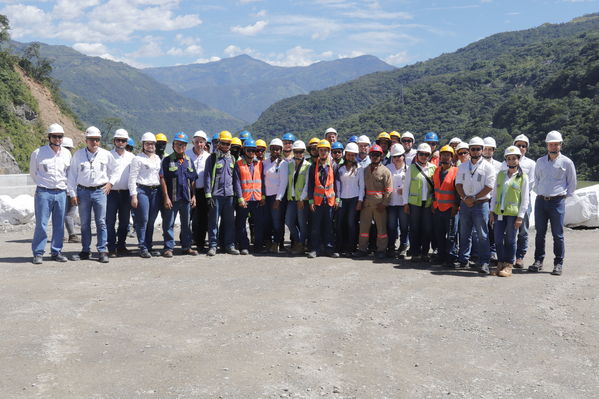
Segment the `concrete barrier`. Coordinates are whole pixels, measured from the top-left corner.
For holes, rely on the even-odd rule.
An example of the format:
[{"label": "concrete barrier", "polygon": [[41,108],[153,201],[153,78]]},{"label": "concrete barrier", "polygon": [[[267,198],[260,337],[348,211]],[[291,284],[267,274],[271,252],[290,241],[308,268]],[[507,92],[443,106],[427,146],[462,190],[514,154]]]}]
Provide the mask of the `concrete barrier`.
[{"label": "concrete barrier", "polygon": [[7,195],[13,198],[23,194],[34,195],[36,186],[29,174],[7,174],[5,175],[0,175],[0,195]]}]

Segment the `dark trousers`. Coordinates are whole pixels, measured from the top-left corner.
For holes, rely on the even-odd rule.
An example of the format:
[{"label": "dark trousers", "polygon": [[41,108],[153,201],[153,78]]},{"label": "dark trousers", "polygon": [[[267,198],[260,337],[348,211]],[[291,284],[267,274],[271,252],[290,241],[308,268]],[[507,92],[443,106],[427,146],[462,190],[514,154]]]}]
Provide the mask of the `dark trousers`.
[{"label": "dark trousers", "polygon": [[235,220],[236,232],[236,238],[238,245],[238,249],[241,250],[245,249],[249,250],[250,244],[250,240],[249,240],[246,226],[250,213],[257,222],[254,225],[254,243],[256,248],[261,247],[263,239],[263,224],[259,221],[263,220],[265,205],[260,205],[260,201],[248,201],[246,209],[238,205],[236,212]]},{"label": "dark trousers", "polygon": [[355,251],[357,242],[357,213],[356,206],[358,201],[358,197],[353,197],[355,198],[342,199],[335,216],[336,229],[335,246],[337,252],[351,252]]},{"label": "dark trousers", "polygon": [[206,241],[206,237],[208,225],[208,208],[207,201],[205,197],[205,192],[203,188],[196,188],[195,192],[196,202],[196,207],[192,209],[192,227],[193,241],[199,251],[204,248]]},{"label": "dark trousers", "polygon": [[[129,190],[113,190],[108,194],[107,201],[106,217],[107,233],[107,243],[108,251],[113,252],[117,249],[124,249],[126,246],[126,240],[129,226],[131,210]],[[118,230],[116,229],[117,215],[118,213]]]},{"label": "dark trousers", "polygon": [[419,206],[409,204],[410,214],[410,243],[411,255],[414,256],[427,255],[429,250],[430,244],[432,237],[432,216],[431,207]]},{"label": "dark trousers", "polygon": [[537,195],[535,202],[535,227],[536,231],[535,248],[535,253],[534,257],[536,261],[543,261],[545,256],[545,239],[549,221],[551,224],[551,229],[553,240],[554,264],[562,264],[565,254],[565,247],[563,229],[564,225],[565,205],[566,201],[565,197],[558,199],[546,200]]},{"label": "dark trousers", "polygon": [[457,252],[455,246],[455,217],[451,216],[452,209],[451,208],[445,211],[435,210],[432,216],[432,220],[434,228],[434,232],[438,249],[437,253],[441,261],[453,261],[457,260]]},{"label": "dark trousers", "polygon": [[310,214],[311,224],[310,251],[318,251],[323,244],[326,250],[333,250],[333,208],[324,202],[319,206],[315,206],[315,211]]}]

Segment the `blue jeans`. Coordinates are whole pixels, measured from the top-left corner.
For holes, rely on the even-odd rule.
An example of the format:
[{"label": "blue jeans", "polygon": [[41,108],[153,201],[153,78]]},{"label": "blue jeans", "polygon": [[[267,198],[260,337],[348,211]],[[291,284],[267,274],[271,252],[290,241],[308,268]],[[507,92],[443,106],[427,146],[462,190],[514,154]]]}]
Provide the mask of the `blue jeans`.
[{"label": "blue jeans", "polygon": [[238,207],[235,218],[235,224],[236,238],[238,245],[238,249],[242,250],[243,249],[249,250],[250,244],[247,232],[247,222],[250,212],[254,219],[254,240],[255,248],[261,248],[263,241],[263,228],[264,212],[265,205],[261,206],[259,201],[247,201],[247,208]]},{"label": "blue jeans", "polygon": [[336,238],[335,247],[337,252],[354,252],[357,244],[357,231],[358,223],[356,206],[358,201],[358,197],[341,199],[340,207],[337,209],[336,216]]},{"label": "blue jeans", "polygon": [[174,228],[177,215],[178,213],[180,216],[180,220],[181,232],[180,236],[182,249],[185,250],[190,249],[192,244],[191,221],[190,217],[191,213],[191,205],[189,201],[183,199],[172,202],[172,209],[166,209],[165,207],[163,213],[164,217],[162,225],[163,230],[164,248],[166,250],[173,250],[175,245]]},{"label": "blue jeans", "polygon": [[304,209],[299,209],[297,205],[297,201],[288,201],[286,212],[285,221],[286,225],[290,231],[290,235],[293,242],[298,243],[305,244],[308,226],[307,222],[307,218],[309,210],[307,201],[304,201]]},{"label": "blue jeans", "polygon": [[162,196],[159,188],[153,189],[145,187],[138,187],[138,192],[137,196],[138,202],[138,206],[133,213],[134,215],[135,228],[138,240],[138,246],[141,251],[146,250],[151,251],[153,246],[153,236],[155,220],[161,207]]},{"label": "blue jeans", "polygon": [[498,262],[506,262],[512,264],[515,262],[516,250],[516,238],[518,231],[514,226],[517,216],[507,216],[503,215],[502,220],[498,220],[498,216],[495,217],[494,230],[495,241],[498,259]]},{"label": "blue jeans", "polygon": [[46,228],[51,214],[52,216],[52,230],[51,253],[53,255],[59,254],[62,250],[63,246],[64,230],[64,221],[66,205],[66,190],[50,189],[39,187],[36,190],[34,199],[36,223],[32,243],[32,251],[34,256],[43,255],[47,241],[47,237]]},{"label": "blue jeans", "polygon": [[396,242],[399,235],[400,238],[400,247],[407,248],[408,244],[408,236],[409,232],[410,216],[405,213],[402,205],[396,206],[387,206],[387,219],[388,247],[389,251],[396,251]]},{"label": "blue jeans", "polygon": [[[126,246],[126,240],[129,227],[129,223],[131,211],[130,198],[129,190],[122,190],[116,191],[114,190],[109,193],[107,200],[106,221],[108,236],[108,249],[111,253],[117,249],[124,249]],[[118,212],[118,233],[116,230],[117,214]]]},{"label": "blue jeans", "polygon": [[541,197],[537,196],[535,202],[535,226],[536,230],[535,249],[534,260],[543,262],[545,255],[545,238],[547,230],[547,225],[550,221],[553,240],[554,264],[562,264],[565,254],[565,247],[563,231],[564,222],[565,206],[566,201],[565,197],[560,199],[545,200]]},{"label": "blue jeans", "polygon": [[209,244],[209,248],[215,248],[218,246],[219,234],[219,217],[221,220],[221,225],[223,228],[223,244],[226,249],[234,248],[235,232],[234,217],[233,196],[215,196],[214,198],[215,206],[209,210],[208,222]]},{"label": "blue jeans", "polygon": [[282,239],[283,235],[283,221],[282,206],[283,200],[277,209],[273,209],[272,205],[273,205],[276,199],[276,195],[266,196],[266,220],[268,220],[268,225],[269,227],[267,231],[266,238],[269,240],[272,234],[272,243],[280,243]]},{"label": "blue jeans", "polygon": [[439,257],[442,261],[455,261],[457,258],[457,254],[454,250],[455,238],[454,232],[455,218],[451,216],[452,210],[451,208],[445,211],[441,211],[438,209],[433,213],[432,220],[434,227],[434,231],[436,238],[438,252],[437,253]]},{"label": "blue jeans", "polygon": [[333,208],[323,201],[320,206],[315,206],[315,211],[311,213],[311,228],[310,247],[310,251],[318,251],[321,245],[324,245],[325,249],[329,251],[333,249]]},{"label": "blue jeans", "polygon": [[523,219],[522,225],[520,227],[518,231],[517,240],[516,259],[523,259],[527,252],[528,247],[529,233],[529,227],[530,213],[531,212],[527,211]]},{"label": "blue jeans", "polygon": [[92,190],[77,188],[77,196],[79,200],[79,213],[81,224],[81,230],[82,252],[90,252],[92,235],[91,230],[91,214],[93,209],[96,226],[97,251],[101,253],[107,251],[107,229],[105,220],[106,216],[107,197],[104,193],[102,189],[94,189]]},{"label": "blue jeans", "polygon": [[459,210],[460,220],[459,252],[458,261],[461,263],[467,263],[470,257],[470,253],[472,245],[473,228],[476,232],[478,248],[477,253],[480,264],[490,263],[490,246],[488,236],[489,202],[479,203],[474,205],[470,208],[462,201],[460,205],[460,212]]},{"label": "blue jeans", "polygon": [[410,250],[411,256],[428,255],[430,245],[432,238],[432,211],[431,207],[418,206],[410,204],[409,206],[410,212],[410,233],[409,231],[410,239]]}]

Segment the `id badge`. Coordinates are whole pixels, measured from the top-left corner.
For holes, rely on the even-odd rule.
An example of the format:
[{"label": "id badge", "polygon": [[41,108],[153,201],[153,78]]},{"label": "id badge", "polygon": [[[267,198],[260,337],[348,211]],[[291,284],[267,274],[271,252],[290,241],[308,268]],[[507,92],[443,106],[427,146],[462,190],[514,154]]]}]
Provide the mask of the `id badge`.
[{"label": "id badge", "polygon": [[95,170],[92,169],[90,172],[90,179],[92,179],[92,180],[96,178],[96,174]]},{"label": "id badge", "polygon": [[498,221],[502,221],[503,219],[503,215],[498,215],[497,219]]}]

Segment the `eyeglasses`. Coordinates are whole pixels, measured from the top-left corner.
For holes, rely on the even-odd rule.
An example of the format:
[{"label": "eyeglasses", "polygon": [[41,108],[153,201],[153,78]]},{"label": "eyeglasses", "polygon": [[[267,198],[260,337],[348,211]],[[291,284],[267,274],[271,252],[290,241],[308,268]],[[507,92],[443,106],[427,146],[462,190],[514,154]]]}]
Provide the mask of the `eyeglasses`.
[{"label": "eyeglasses", "polygon": [[431,154],[423,152],[418,152],[417,155],[420,156],[428,156]]},{"label": "eyeglasses", "polygon": [[172,143],[174,144],[172,145],[176,146],[183,147],[187,145],[187,143],[176,141]]},{"label": "eyeglasses", "polygon": [[411,139],[401,139],[400,141],[403,143],[411,143],[414,141]]},{"label": "eyeglasses", "polygon": [[293,153],[296,154],[303,154],[304,152],[304,150],[294,150]]},{"label": "eyeglasses", "polygon": [[438,142],[425,142],[431,146],[437,146],[438,144]]},{"label": "eyeglasses", "polygon": [[342,154],[343,151],[341,150],[336,150],[332,151],[332,154]]},{"label": "eyeglasses", "polygon": [[146,141],[145,140],[144,145],[148,145],[155,146],[156,144],[156,142]]},{"label": "eyeglasses", "polygon": [[246,148],[245,150],[246,152],[255,153],[256,151],[256,149],[254,148]]},{"label": "eyeglasses", "polygon": [[469,152],[465,151],[461,152],[458,152],[459,157],[460,156],[464,156],[469,154]]},{"label": "eyeglasses", "polygon": [[383,155],[379,152],[373,152],[369,154],[372,157],[379,157]]},{"label": "eyeglasses", "polygon": [[49,135],[51,139],[63,139],[63,135],[58,135],[53,134]]},{"label": "eyeglasses", "polygon": [[482,151],[482,147],[470,147],[469,150],[472,151],[476,152],[478,151]]},{"label": "eyeglasses", "polygon": [[100,138],[86,138],[86,140],[94,142],[100,142]]},{"label": "eyeglasses", "polygon": [[260,152],[265,152],[265,149],[259,148],[261,149],[256,149],[256,152],[262,153]]},{"label": "eyeglasses", "polygon": [[117,142],[126,143],[127,141],[127,139],[119,138],[115,138],[117,139],[113,139]]},{"label": "eyeglasses", "polygon": [[517,145],[516,146],[516,147],[521,148],[528,148],[528,145],[524,144],[519,144]]},{"label": "eyeglasses", "polygon": [[229,146],[232,144],[229,142],[225,142],[221,141],[217,144],[224,146]]}]

